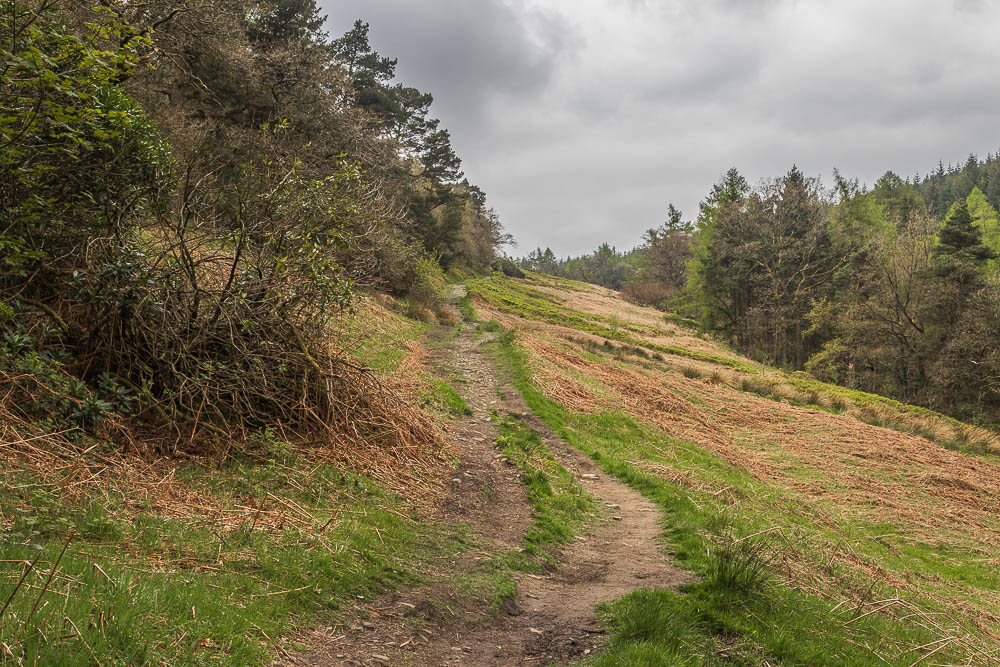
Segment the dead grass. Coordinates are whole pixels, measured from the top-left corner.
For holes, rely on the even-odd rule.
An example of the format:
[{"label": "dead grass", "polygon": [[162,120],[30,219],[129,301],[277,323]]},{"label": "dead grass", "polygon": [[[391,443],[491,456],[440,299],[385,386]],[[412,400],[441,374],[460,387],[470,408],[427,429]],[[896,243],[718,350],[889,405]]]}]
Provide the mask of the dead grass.
[{"label": "dead grass", "polygon": [[[255,434],[245,433],[230,439],[217,438],[203,431],[152,430],[141,421],[111,416],[90,439],[70,438],[71,433],[50,430],[21,418],[4,403],[4,385],[13,379],[0,375],[0,473],[6,478],[32,480],[31,485],[57,492],[68,503],[96,497],[114,497],[126,519],[145,513],[175,519],[208,518],[230,526],[245,525],[249,516],[260,529],[295,523],[295,512],[280,508],[262,509],[253,505],[227,510],[225,500],[198,491],[176,477],[177,470],[186,466],[216,467],[230,455],[267,458]],[[450,457],[450,445],[441,423],[407,398],[419,395],[429,355],[416,340],[402,340],[403,357],[392,372],[378,372],[362,367],[344,367],[340,373],[331,373],[329,393],[334,398],[323,429],[285,431],[278,423],[273,437],[290,445],[298,458],[318,464],[330,462],[377,479],[382,485],[414,503],[423,505],[438,497],[442,490],[438,480]],[[369,302],[361,306],[367,312],[352,321],[385,332],[397,320],[382,307]],[[353,337],[332,334],[328,344],[341,356],[346,352],[343,342]],[[0,523],[9,523],[8,508],[0,508]]]},{"label": "dead grass", "polygon": [[[975,654],[970,632],[1000,642],[1000,594],[886,565],[848,537],[840,537],[849,525],[892,525],[892,539],[883,540],[890,553],[901,544],[939,545],[947,551],[990,562],[1000,550],[1000,466],[995,461],[953,451],[933,442],[955,438],[962,442],[997,443],[997,434],[952,422],[930,413],[924,415],[881,405],[859,407],[833,392],[803,391],[775,370],[750,375],[697,360],[657,362],[618,354],[595,360],[589,352],[605,340],[569,328],[505,315],[478,299],[475,307],[482,317],[519,332],[518,343],[529,351],[541,391],[574,412],[595,414],[611,408],[658,427],[667,435],[711,451],[775,493],[777,497],[745,499],[732,488],[714,488],[694,470],[686,470],[668,450],[661,453],[669,463],[634,461],[635,467],[689,489],[719,497],[736,513],[748,511],[795,518],[777,527],[799,546],[788,550],[784,566],[788,579],[798,586],[839,602],[847,595],[862,614],[874,608],[862,599],[872,581],[931,600],[943,611],[933,618],[902,600],[877,611],[948,627]],[[656,311],[624,303],[610,294],[566,292],[553,287],[538,287],[569,307],[664,330],[648,340],[699,349],[711,354],[736,356],[703,340],[667,332]]]}]

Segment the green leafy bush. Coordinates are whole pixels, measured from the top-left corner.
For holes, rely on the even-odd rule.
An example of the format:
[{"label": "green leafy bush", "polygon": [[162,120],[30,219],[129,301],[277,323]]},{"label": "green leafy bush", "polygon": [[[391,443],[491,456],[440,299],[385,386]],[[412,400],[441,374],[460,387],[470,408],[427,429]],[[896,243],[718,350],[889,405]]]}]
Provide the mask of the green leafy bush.
[{"label": "green leafy bush", "polygon": [[418,259],[414,267],[414,273],[411,285],[408,292],[409,306],[409,315],[416,318],[422,309],[434,312],[440,308],[444,300],[443,292],[446,281],[445,275],[439,264],[435,259],[425,255]]},{"label": "green leafy bush", "polygon": [[494,271],[498,271],[509,277],[522,279],[526,277],[526,274],[512,261],[506,258],[499,258],[492,263],[491,267]]}]

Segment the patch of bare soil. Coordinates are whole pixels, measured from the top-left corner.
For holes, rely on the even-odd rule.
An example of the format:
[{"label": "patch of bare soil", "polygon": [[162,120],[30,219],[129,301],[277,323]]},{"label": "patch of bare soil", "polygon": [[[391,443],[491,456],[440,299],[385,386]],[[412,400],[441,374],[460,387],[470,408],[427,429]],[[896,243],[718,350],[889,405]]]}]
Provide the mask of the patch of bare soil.
[{"label": "patch of bare soil", "polygon": [[692,579],[690,574],[672,565],[668,554],[657,543],[661,532],[657,508],[635,491],[604,475],[591,461],[568,446],[527,410],[519,395],[509,387],[499,385],[490,360],[482,350],[473,325],[465,324],[449,349],[452,367],[467,381],[460,391],[474,413],[452,426],[460,460],[448,484],[448,492],[433,519],[468,523],[486,549],[493,552],[518,549],[533,518],[517,470],[501,461],[492,446],[499,434],[490,420],[491,410],[516,414],[538,431],[561,464],[580,478],[586,490],[606,504],[606,519],[558,553],[558,568],[543,575],[520,574],[516,596],[495,613],[457,590],[453,578],[490,556],[484,551],[458,554],[435,563],[428,576],[435,583],[395,593],[358,609],[357,620],[342,626],[318,629],[298,638],[312,647],[307,653],[285,658],[285,665],[483,665],[564,664],[600,649],[605,635],[595,616],[595,607],[639,588],[673,588]]}]

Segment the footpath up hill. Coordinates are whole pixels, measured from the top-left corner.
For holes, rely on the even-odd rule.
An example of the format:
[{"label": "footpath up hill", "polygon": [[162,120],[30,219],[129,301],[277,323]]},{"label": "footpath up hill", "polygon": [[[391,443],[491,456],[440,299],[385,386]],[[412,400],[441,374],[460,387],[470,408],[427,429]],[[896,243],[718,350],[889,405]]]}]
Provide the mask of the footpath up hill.
[{"label": "footpath up hill", "polygon": [[1000,629],[1000,470],[996,435],[923,409],[766,367],[736,354],[672,316],[624,302],[614,291],[534,273],[522,280],[497,276],[469,283],[477,316],[509,330],[500,356],[533,409],[565,440],[664,507],[667,538],[680,563],[713,582],[724,565],[766,572],[760,600],[692,605],[705,591],[659,599],[661,628],[619,635],[620,657],[642,655],[643,647],[673,645],[667,635],[693,634],[693,642],[717,641],[719,654],[747,653],[787,661],[911,664],[933,656],[930,664],[996,662]]},{"label": "footpath up hill", "polygon": [[18,435],[22,423],[0,415],[0,665],[289,664],[871,665],[997,664],[1000,660],[1000,468],[995,434],[919,408],[768,368],[734,353],[677,317],[625,303],[615,292],[529,272],[524,280],[493,275],[455,287],[436,324],[408,318],[406,304],[375,295],[358,308],[336,340],[355,341],[350,358],[381,393],[358,391],[364,402],[345,404],[339,429],[307,443],[270,428],[219,450],[153,455],[118,450],[98,439]]}]

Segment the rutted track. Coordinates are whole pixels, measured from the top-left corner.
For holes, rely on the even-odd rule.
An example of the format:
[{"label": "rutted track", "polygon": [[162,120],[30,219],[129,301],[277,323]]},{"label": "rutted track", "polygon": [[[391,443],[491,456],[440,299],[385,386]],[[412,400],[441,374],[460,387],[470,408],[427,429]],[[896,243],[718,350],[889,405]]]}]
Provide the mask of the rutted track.
[{"label": "rutted track", "polygon": [[[499,383],[488,356],[483,353],[473,325],[466,322],[450,347],[454,368],[467,381],[461,392],[474,414],[457,422],[451,430],[460,447],[460,465],[453,475],[438,519],[468,522],[492,550],[518,549],[532,517],[516,470],[499,461],[491,445],[499,435],[488,417],[492,409],[521,416],[538,432],[559,462],[579,477],[586,490],[605,504],[607,518],[560,552],[558,569],[543,576],[521,574],[515,598],[495,615],[456,601],[454,608],[446,603],[455,591],[439,584],[393,594],[366,608],[371,617],[344,631],[315,636],[313,652],[292,659],[294,664],[508,665],[566,663],[599,649],[604,637],[595,615],[595,606],[641,588],[673,588],[692,578],[689,573],[674,566],[657,542],[661,532],[657,507],[635,491],[606,476],[587,458],[572,449],[529,412],[515,391]],[[435,574],[457,574],[487,555],[479,552],[455,557],[435,567]]]}]

